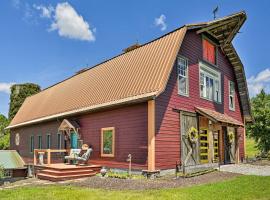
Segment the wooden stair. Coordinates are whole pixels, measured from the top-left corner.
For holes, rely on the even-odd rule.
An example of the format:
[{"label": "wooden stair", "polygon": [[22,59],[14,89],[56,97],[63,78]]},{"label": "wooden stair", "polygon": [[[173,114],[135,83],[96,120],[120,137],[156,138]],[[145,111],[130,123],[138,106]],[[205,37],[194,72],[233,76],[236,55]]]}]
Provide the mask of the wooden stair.
[{"label": "wooden stair", "polygon": [[95,165],[84,166],[66,165],[54,165],[56,166],[51,165],[49,166],[38,166],[38,169],[36,174],[37,178],[45,180],[53,181],[55,182],[75,179],[89,177],[94,176],[98,173],[100,172],[101,166]]}]

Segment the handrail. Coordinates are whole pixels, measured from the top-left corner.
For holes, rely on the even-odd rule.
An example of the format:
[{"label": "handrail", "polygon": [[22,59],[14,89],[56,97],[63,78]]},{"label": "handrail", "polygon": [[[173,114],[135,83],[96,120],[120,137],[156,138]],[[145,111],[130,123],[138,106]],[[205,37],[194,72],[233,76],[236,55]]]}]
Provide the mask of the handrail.
[{"label": "handrail", "polygon": [[67,152],[67,150],[65,149],[34,149],[34,165],[38,164],[37,163],[37,159],[36,157],[39,152],[42,152],[47,153],[47,164],[50,165],[51,163],[51,153],[63,152]]}]

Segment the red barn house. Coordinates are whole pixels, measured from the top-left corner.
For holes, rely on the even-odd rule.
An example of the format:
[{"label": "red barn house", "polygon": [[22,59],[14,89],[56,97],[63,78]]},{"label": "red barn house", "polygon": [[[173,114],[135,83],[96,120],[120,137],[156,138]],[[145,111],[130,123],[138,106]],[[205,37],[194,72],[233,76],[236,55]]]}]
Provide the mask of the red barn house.
[{"label": "red barn house", "polygon": [[[46,89],[37,94],[27,98],[8,127],[11,131],[11,149],[17,150],[26,162],[30,164],[34,162],[34,152],[41,150],[52,153],[61,150],[65,151],[74,148],[80,148],[81,143],[93,146],[93,152],[88,163],[113,168],[128,169],[127,156],[132,154],[132,169],[154,172],[160,170],[175,169],[176,163],[187,169],[200,168],[241,161],[245,155],[245,122],[252,120],[248,92],[243,64],[233,46],[232,41],[245,21],[247,16],[243,11],[235,14],[208,22],[195,24],[188,24],[143,45],[135,45],[126,49],[124,53],[90,68],[82,70],[73,76]],[[59,152],[54,156],[48,155],[49,164],[55,162],[64,161]]]}]

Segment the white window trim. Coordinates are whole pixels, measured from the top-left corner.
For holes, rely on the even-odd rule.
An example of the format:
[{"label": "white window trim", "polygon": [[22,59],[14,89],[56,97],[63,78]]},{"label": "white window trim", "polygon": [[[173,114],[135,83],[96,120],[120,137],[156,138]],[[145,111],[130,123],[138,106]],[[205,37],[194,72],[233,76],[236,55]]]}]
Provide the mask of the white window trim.
[{"label": "white window trim", "polygon": [[13,170],[11,169],[5,169],[4,172],[4,178],[11,178],[13,175]]},{"label": "white window trim", "polygon": [[[228,86],[229,90],[229,110],[234,111],[235,111],[235,83],[234,82],[229,80],[228,82],[229,88]],[[234,87],[233,95],[230,94],[231,87],[231,83],[233,83]],[[233,107],[230,106],[230,99],[231,95],[233,98]]]},{"label": "white window trim", "polygon": [[[215,70],[209,66],[210,65],[200,61],[199,64],[199,92],[200,98],[210,101],[215,102],[219,104],[222,104],[222,100],[221,81],[221,73],[219,71]],[[209,77],[213,79],[213,81],[218,80],[219,82],[219,93],[218,97],[219,101],[214,100],[216,99],[212,99],[202,96],[201,94],[201,90],[200,85],[201,87],[200,76],[201,72]],[[211,74],[207,72],[208,71],[216,75],[217,76],[214,76]],[[213,92],[215,92],[215,87],[213,84]],[[203,70],[206,69],[207,71]],[[205,69],[202,69],[203,68]],[[214,96],[214,93],[213,94]]]},{"label": "white window trim", "polygon": [[[178,94],[184,96],[189,97],[189,68],[188,59],[182,56],[178,56],[177,59],[177,80]],[[179,88],[179,76],[181,76],[179,73],[178,64],[178,59],[184,59],[186,63],[186,76],[184,76],[186,77],[182,76],[183,77],[186,78],[187,82],[186,87],[186,93],[182,93]]]}]

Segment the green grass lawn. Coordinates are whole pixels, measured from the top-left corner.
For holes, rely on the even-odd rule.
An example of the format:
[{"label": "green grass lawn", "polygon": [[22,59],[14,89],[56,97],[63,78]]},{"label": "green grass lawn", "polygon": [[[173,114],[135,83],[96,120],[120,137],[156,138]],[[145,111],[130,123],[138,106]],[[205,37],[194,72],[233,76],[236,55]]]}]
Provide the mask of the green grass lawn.
[{"label": "green grass lawn", "polygon": [[254,140],[255,139],[249,138],[247,136],[246,141],[246,155],[250,158],[256,157],[254,156],[259,153],[259,151],[255,146],[256,144]]},{"label": "green grass lawn", "polygon": [[114,200],[123,199],[127,200],[136,199],[169,199],[192,200],[222,200],[226,199],[235,200],[251,200],[256,199],[265,200],[270,199],[270,177],[246,176],[241,176],[231,180],[218,183],[184,188],[174,189],[149,190],[147,191],[115,191],[95,189],[82,188],[62,186],[33,187],[29,187],[14,189],[0,191],[0,199],[3,200],[13,199],[20,200],[69,200],[74,199],[78,200],[99,199],[109,199]]}]

